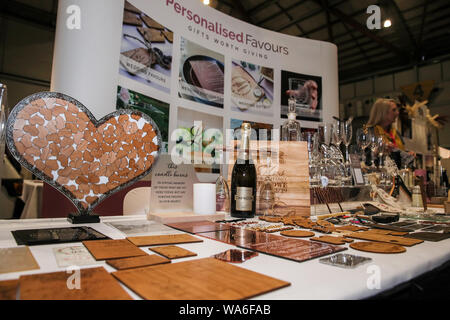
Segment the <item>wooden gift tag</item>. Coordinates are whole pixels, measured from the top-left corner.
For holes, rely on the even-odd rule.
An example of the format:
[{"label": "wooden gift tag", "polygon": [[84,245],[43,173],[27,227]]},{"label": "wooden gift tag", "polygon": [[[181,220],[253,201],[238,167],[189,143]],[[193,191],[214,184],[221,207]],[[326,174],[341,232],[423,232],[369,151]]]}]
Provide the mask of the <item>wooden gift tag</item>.
[{"label": "wooden gift tag", "polygon": [[320,236],[318,237],[314,237],[310,238],[310,240],[327,243],[331,244],[340,245],[353,242],[355,240],[349,239],[344,238],[346,237],[332,236]]},{"label": "wooden gift tag", "polygon": [[67,271],[40,274],[26,275],[19,277],[20,287],[20,299],[25,300],[130,300],[131,298],[114,278],[102,267],[96,267],[98,268],[80,269],[80,279],[81,283],[79,287],[76,287],[76,283],[72,283],[72,288],[69,284]]},{"label": "wooden gift tag", "polygon": [[[251,156],[255,164],[257,172],[257,188],[258,190],[267,177],[272,181],[274,189],[276,202],[275,205],[276,215],[293,215],[310,216],[310,201],[309,172],[307,142],[301,141],[302,142],[279,141],[275,142],[271,141],[250,141]],[[228,152],[227,158],[228,164],[228,182],[231,187],[231,176],[238,152],[234,152]],[[257,214],[259,211],[259,194],[257,191]],[[267,157],[271,158],[270,164],[268,165]],[[233,142],[239,145],[238,141]]]},{"label": "wooden gift tag", "polygon": [[223,300],[246,299],[291,285],[290,283],[270,277],[212,258],[205,258],[170,264],[114,272],[111,274],[144,299],[161,300]]},{"label": "wooden gift tag", "polygon": [[89,251],[93,255],[96,260],[104,260],[108,259],[121,258],[146,255],[146,253],[130,242],[124,238],[119,240],[105,240],[83,241],[82,243]]},{"label": "wooden gift tag", "polygon": [[118,270],[128,269],[148,266],[160,264],[168,263],[172,262],[170,260],[155,254],[151,254],[153,255],[148,255],[128,258],[116,259],[106,260],[106,263]]},{"label": "wooden gift tag", "polygon": [[368,231],[365,231],[361,232],[357,232],[346,235],[346,237],[364,240],[383,242],[396,244],[404,246],[411,246],[424,242],[423,240],[413,239],[398,236],[384,235],[375,233]]},{"label": "wooden gift tag", "polygon": [[157,247],[149,248],[150,250],[159,254],[169,259],[175,259],[187,257],[197,256],[197,254],[195,253],[180,247],[176,246],[163,246],[161,247]]},{"label": "wooden gift tag", "polygon": [[173,234],[169,235],[147,236],[143,236],[129,237],[127,238],[129,241],[137,246],[147,246],[158,245],[173,244],[190,243],[203,242],[203,240],[188,234]]}]

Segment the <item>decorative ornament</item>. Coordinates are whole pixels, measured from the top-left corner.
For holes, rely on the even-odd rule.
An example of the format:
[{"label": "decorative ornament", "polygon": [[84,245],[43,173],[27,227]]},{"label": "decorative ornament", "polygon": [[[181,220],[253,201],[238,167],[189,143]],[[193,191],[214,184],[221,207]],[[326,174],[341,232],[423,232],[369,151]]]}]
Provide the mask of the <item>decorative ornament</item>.
[{"label": "decorative ornament", "polygon": [[7,146],[17,161],[39,178],[52,186],[62,193],[75,205],[81,216],[88,216],[99,203],[114,193],[135,182],[149,173],[157,160],[161,146],[161,138],[159,129],[152,119],[139,111],[123,109],[113,112],[98,121],[83,104],[64,94],[53,92],[40,92],[25,98],[16,105],[8,118],[6,132]]},{"label": "decorative ornament", "polygon": [[416,101],[415,102],[413,106],[407,105],[406,104],[405,108],[408,113],[408,116],[411,118],[415,118],[416,116],[417,111],[420,107],[425,106],[428,102],[428,100],[426,100],[422,102]]}]

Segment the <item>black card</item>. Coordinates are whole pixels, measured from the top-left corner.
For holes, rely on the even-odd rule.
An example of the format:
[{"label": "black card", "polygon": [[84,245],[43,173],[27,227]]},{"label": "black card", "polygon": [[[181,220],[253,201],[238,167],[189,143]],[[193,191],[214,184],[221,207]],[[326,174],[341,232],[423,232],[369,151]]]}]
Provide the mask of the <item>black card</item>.
[{"label": "black card", "polygon": [[39,229],[32,229],[11,231],[18,245],[39,245],[61,243],[77,242],[89,240],[102,240],[110,238],[90,227],[81,226],[79,227],[59,228]]}]

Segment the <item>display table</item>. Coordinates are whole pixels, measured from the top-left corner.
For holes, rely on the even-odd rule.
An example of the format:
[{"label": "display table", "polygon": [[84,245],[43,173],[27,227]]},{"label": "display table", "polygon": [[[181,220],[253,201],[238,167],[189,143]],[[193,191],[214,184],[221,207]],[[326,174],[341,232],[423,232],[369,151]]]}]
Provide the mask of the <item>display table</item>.
[{"label": "display table", "polygon": [[40,217],[42,201],[43,187],[43,181],[39,180],[24,180],[22,194],[21,199],[25,203],[20,219],[35,219]]},{"label": "display table", "polygon": [[[354,250],[345,244],[348,249],[342,252],[372,258],[372,261],[353,269],[345,269],[320,263],[318,258],[300,263],[281,258],[260,253],[256,257],[236,265],[271,277],[290,282],[290,286],[257,296],[253,299],[278,300],[319,299],[362,299],[371,297],[387,291],[397,286],[443,265],[450,260],[450,239],[437,242],[426,242],[407,248],[406,253],[396,254],[379,254],[363,252]],[[74,227],[63,218],[51,219],[7,220],[0,221],[0,248],[16,247],[17,245],[10,231],[23,229],[59,227]],[[56,247],[79,245],[79,243],[65,243],[67,244],[33,246],[29,247],[39,266],[40,270],[0,274],[0,280],[18,279],[20,275],[27,274],[66,271],[57,265],[53,251]],[[195,235],[195,237],[201,238],[203,242],[177,245],[199,254],[195,257],[177,259],[171,263],[176,263],[188,260],[208,257],[235,247],[231,245]],[[101,223],[88,225],[113,239],[121,239],[127,237],[121,232],[105,223],[132,221],[146,221],[146,216],[119,216],[115,217],[101,217]],[[102,261],[98,261],[94,266],[103,266],[109,273],[116,270]],[[124,287],[127,292],[135,299],[140,299],[135,293]],[[151,253],[147,247],[141,247],[146,253]],[[94,267],[91,265],[80,268]]]}]

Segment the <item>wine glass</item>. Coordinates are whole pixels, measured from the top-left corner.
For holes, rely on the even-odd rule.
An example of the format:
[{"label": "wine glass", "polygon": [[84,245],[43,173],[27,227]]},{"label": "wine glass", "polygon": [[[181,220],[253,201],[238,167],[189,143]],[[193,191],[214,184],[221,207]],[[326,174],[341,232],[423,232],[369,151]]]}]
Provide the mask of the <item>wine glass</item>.
[{"label": "wine glass", "polygon": [[370,137],[368,129],[364,126],[363,128],[358,128],[357,131],[356,135],[358,147],[362,150],[363,157],[363,161],[364,163],[366,159],[365,152],[366,148],[370,145]]},{"label": "wine glass", "polygon": [[332,124],[331,125],[331,138],[332,144],[333,144],[339,148],[341,143],[342,143],[342,121],[336,120],[336,122]]},{"label": "wine glass", "polygon": [[386,149],[386,144],[382,136],[378,136],[376,140],[378,154],[379,164],[379,168],[383,168],[384,164],[384,157]]},{"label": "wine glass", "polygon": [[352,126],[350,121],[345,121],[343,122],[342,123],[342,128],[341,132],[342,136],[342,140],[345,146],[346,150],[346,162],[348,165],[349,161],[349,152],[348,148],[351,142],[352,138]]},{"label": "wine glass", "polygon": [[376,167],[375,166],[375,156],[378,155],[378,146],[379,148],[378,141],[378,137],[375,133],[373,129],[374,128],[370,128],[368,132],[369,136],[370,145],[369,145],[371,152],[371,168],[373,171]]}]

